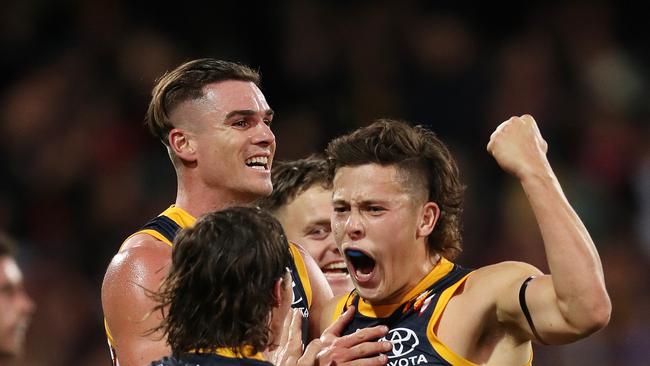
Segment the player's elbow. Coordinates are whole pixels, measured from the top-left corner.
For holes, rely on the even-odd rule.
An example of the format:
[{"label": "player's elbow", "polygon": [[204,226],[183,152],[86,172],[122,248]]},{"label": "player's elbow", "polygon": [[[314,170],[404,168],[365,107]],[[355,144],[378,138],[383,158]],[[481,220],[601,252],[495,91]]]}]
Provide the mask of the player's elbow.
[{"label": "player's elbow", "polygon": [[603,328],[608,324],[611,317],[612,308],[611,301],[608,295],[605,293],[594,308],[592,318],[592,327],[595,331],[599,330]]},{"label": "player's elbow", "polygon": [[591,299],[584,309],[581,312],[580,320],[575,324],[579,332],[583,336],[587,336],[605,327],[609,322],[611,315],[612,307],[610,299],[606,292],[601,295]]}]

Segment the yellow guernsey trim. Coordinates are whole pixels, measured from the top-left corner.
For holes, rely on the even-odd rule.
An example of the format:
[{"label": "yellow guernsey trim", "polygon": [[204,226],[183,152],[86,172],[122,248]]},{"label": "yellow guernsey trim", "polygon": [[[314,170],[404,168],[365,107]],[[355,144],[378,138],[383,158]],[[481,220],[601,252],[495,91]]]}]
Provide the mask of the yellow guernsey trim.
[{"label": "yellow guernsey trim", "polygon": [[349,293],[344,295],[339,295],[335,308],[332,314],[332,322],[336,321],[339,317],[344,312],[344,308],[351,305],[354,299],[357,294],[355,290],[351,290],[353,291]]},{"label": "yellow guernsey trim", "polygon": [[[168,217],[182,228],[193,226],[196,220],[197,219],[184,210],[174,205],[173,204],[158,216],[164,215]],[[119,251],[122,251],[125,242],[134,235],[142,233],[148,234],[172,247],[172,243],[160,233],[154,230],[148,229],[143,230],[140,230],[127,237],[120,247]],[[104,318],[105,331],[110,345],[114,347],[114,342],[107,323],[106,318]]]},{"label": "yellow guernsey trim", "polygon": [[308,309],[311,308],[312,300],[312,294],[311,287],[309,279],[308,274],[304,260],[298,248],[293,243],[289,242],[289,247],[292,255],[294,259],[294,263],[303,286],[307,299]]},{"label": "yellow guernsey trim", "polygon": [[173,246],[172,242],[171,242],[164,236],[157,231],[150,229],[145,229],[137,232],[132,235],[134,235],[143,233],[152,236],[160,241],[164,242],[166,244],[171,247]]},{"label": "yellow guernsey trim", "polygon": [[449,273],[453,268],[454,264],[442,257],[441,257],[440,261],[428,275],[423,279],[396,304],[376,305],[372,305],[361,298],[359,302],[358,311],[365,316],[379,318],[387,317],[403,304],[409,301],[420,294],[429,287]]},{"label": "yellow guernsey trim", "polygon": [[[441,294],[427,327],[427,338],[434,349],[448,362],[455,366],[478,366],[478,365],[458,355],[439,340],[434,332],[435,326],[438,322],[451,297],[455,294],[459,287],[465,283],[470,274],[469,274],[447,289]],[[533,357],[531,349],[531,354],[526,366],[531,366]]]},{"label": "yellow guernsey trim", "polygon": [[456,354],[438,339],[433,330],[438,320],[450,299],[460,286],[465,282],[469,275],[467,275],[450,287],[443,291],[438,300],[432,316],[427,327],[427,336],[431,345],[446,361],[456,366],[477,366],[477,364],[471,362],[461,357]]},{"label": "yellow guernsey trim", "polygon": [[[197,219],[184,210],[174,205],[172,205],[159,215],[160,216],[164,215],[168,217],[172,220],[178,225],[182,228],[192,227]],[[150,229],[144,229],[136,232],[129,236],[125,241],[135,235],[144,233],[145,234],[152,236],[170,246],[172,246],[172,242],[158,232],[154,230]],[[124,242],[120,248],[121,252]]]},{"label": "yellow guernsey trim", "polygon": [[160,214],[168,217],[178,224],[182,228],[184,228],[193,226],[197,219],[186,211],[173,205],[166,210]]},{"label": "yellow guernsey trim", "polygon": [[104,318],[104,322],[105,332],[110,346],[114,348],[115,348],[115,346],[114,341],[107,324],[106,318]]},{"label": "yellow guernsey trim", "polygon": [[204,349],[192,350],[188,352],[192,353],[215,354],[221,356],[231,358],[250,359],[254,359],[262,361],[266,361],[266,360],[261,352],[254,353],[251,346],[244,346],[239,352],[235,352],[230,348],[225,347],[221,347],[214,349]]}]

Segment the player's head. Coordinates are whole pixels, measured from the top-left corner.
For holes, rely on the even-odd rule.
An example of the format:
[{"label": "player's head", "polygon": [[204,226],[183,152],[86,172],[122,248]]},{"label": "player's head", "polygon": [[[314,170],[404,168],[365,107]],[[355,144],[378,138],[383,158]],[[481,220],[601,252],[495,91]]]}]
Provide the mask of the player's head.
[{"label": "player's head", "polygon": [[260,206],[270,211],[282,224],[289,240],[303,246],[316,261],[323,272],[336,296],[352,290],[352,283],[342,256],[335,244],[331,229],[331,216],[333,209],[331,201],[332,187],[328,175],[327,163],[324,157],[313,155],[306,158],[293,161],[281,162],[276,162],[272,170],[272,180],[274,188],[272,194],[259,201]]},{"label": "player's head", "polygon": [[35,309],[35,305],[24,288],[22,274],[14,258],[14,246],[11,241],[4,233],[0,232],[0,360],[14,358],[22,353],[27,329],[33,313]]},{"label": "player's head", "polygon": [[292,302],[292,292],[291,277],[288,271],[292,258],[281,226],[275,218],[259,208],[247,207],[236,207],[211,213],[200,218],[193,227],[181,230],[175,239],[170,273],[163,283],[158,299],[160,303],[158,309],[166,308],[162,327],[174,354],[200,349],[230,348],[237,352],[244,352],[242,346],[252,347],[252,352],[261,351],[272,345],[273,335],[278,333]]},{"label": "player's head", "polygon": [[165,74],[154,87],[145,122],[153,134],[163,142],[168,150],[178,174],[182,177],[192,171],[194,175],[193,180],[206,187],[218,189],[235,196],[245,196],[246,201],[271,193],[270,170],[275,149],[275,138],[270,128],[273,113],[259,87],[260,75],[246,66],[236,63],[212,59],[199,59],[188,62]]},{"label": "player's head", "polygon": [[378,120],[373,124],[336,139],[329,144],[327,151],[333,185],[334,212],[332,223],[336,241],[348,260],[353,278],[362,296],[382,302],[385,296],[398,295],[419,278],[412,278],[420,273],[410,273],[431,266],[430,262],[438,253],[452,260],[461,250],[460,220],[464,187],[460,182],[458,169],[446,146],[430,131],[420,126],[413,127],[406,123],[392,120]]}]

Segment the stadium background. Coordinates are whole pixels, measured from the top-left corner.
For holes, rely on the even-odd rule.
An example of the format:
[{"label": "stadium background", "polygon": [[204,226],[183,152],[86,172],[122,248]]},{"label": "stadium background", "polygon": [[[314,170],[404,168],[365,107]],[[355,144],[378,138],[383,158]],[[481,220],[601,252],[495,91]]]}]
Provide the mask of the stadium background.
[{"label": "stadium background", "polygon": [[396,117],[431,126],[449,144],[460,163],[467,190],[464,232],[465,252],[459,262],[469,267],[510,259],[525,260],[545,269],[543,249],[535,223],[519,186],[496,166],[484,149],[492,130],[504,119],[527,112],[535,116],[550,146],[549,156],[569,198],[589,228],[601,254],[614,307],[610,326],[595,336],[567,347],[536,347],[535,365],[642,365],[650,358],[650,280],[650,98],[648,79],[650,42],[645,11],[630,2],[519,2],[515,8],[485,3],[404,0],[399,2],[283,1],[244,5],[184,2],[172,6],[115,0],[71,1],[9,0],[0,14],[3,81],[0,85],[1,176],[0,183],[0,227],[18,240],[29,291],[39,305],[29,336],[25,365],[108,365],[99,294],[105,267],[125,236],[170,204],[175,196],[175,177],[161,144],[149,136],[142,123],[154,78],[186,60],[205,56],[240,61],[261,70],[264,91],[276,115],[274,127],[278,142],[277,159],[297,158],[322,149],[330,138],[381,117]]}]

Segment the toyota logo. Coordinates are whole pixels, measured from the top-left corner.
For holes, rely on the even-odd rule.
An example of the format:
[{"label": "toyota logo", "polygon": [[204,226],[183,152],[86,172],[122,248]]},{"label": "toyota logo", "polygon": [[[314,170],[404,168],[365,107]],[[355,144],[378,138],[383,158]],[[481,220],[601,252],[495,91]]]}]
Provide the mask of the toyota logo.
[{"label": "toyota logo", "polygon": [[413,330],[405,328],[394,328],[396,329],[391,329],[386,337],[382,337],[379,341],[390,341],[393,346],[391,353],[388,354],[388,358],[392,358],[399,357],[406,355],[413,351],[415,347],[419,345],[419,340],[417,336]]}]

